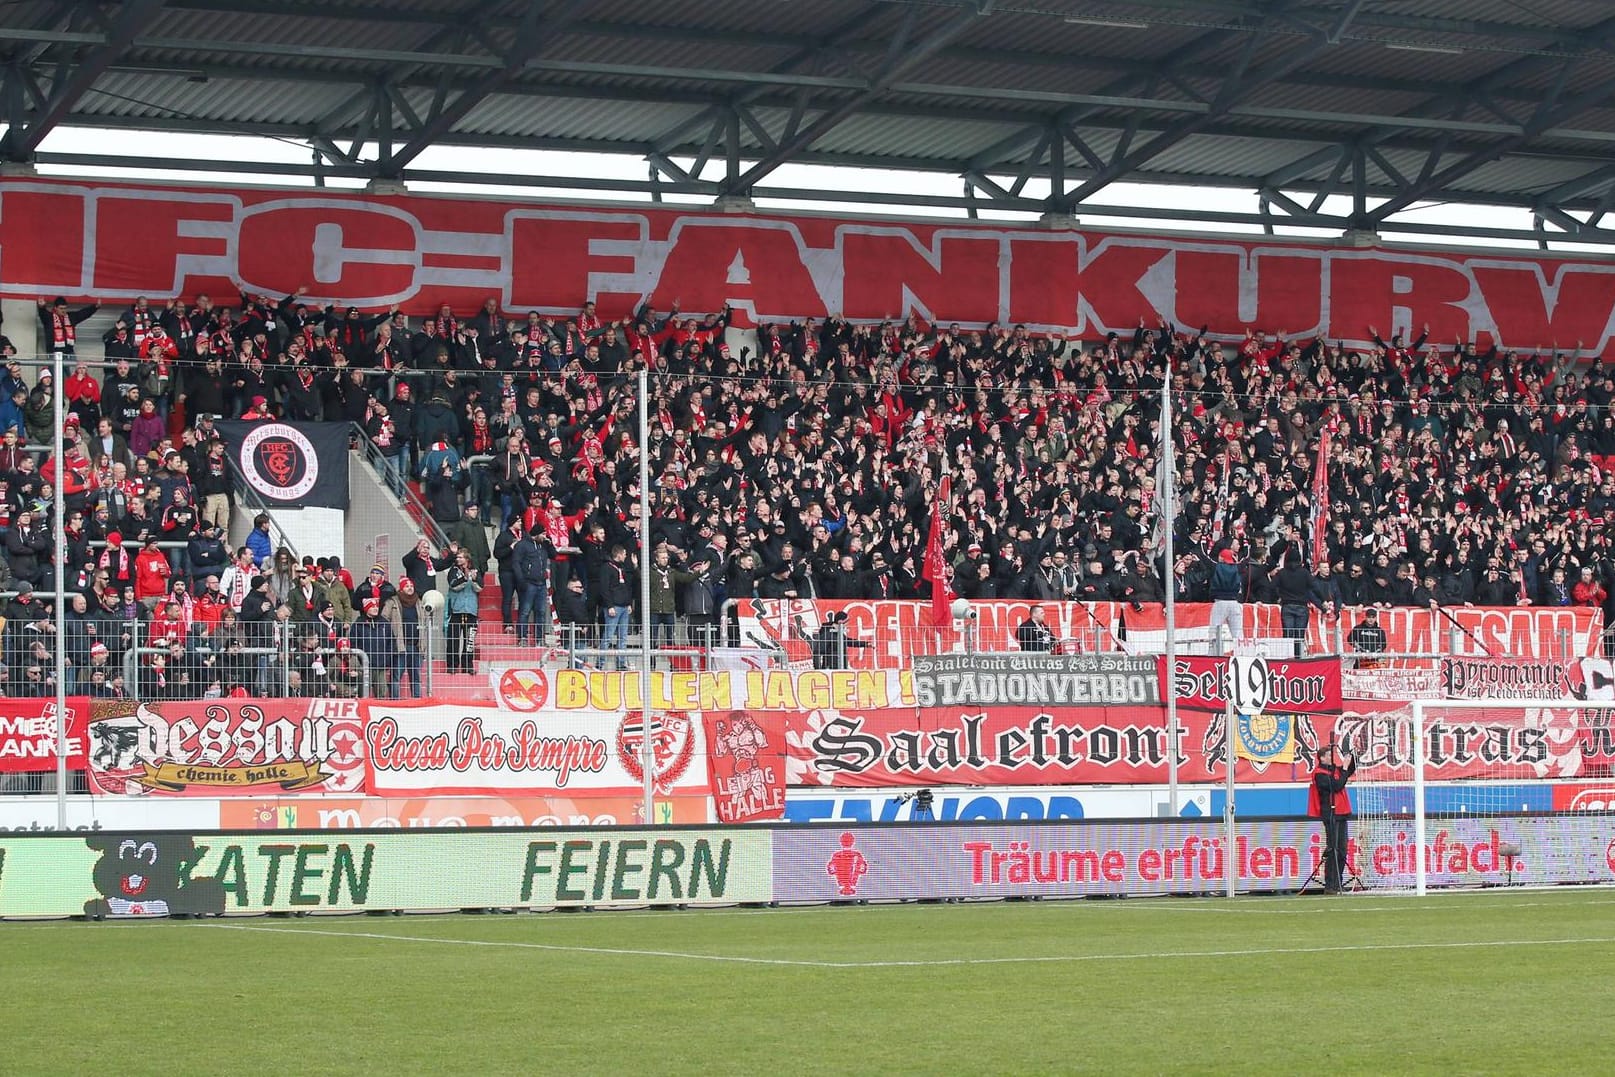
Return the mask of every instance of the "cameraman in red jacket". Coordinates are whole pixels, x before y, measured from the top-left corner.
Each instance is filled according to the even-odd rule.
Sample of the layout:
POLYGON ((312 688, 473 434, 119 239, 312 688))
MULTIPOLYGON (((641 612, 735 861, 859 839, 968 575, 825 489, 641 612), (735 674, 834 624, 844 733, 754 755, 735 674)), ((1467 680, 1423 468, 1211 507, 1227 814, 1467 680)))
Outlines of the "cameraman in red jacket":
POLYGON ((1325 842, 1325 893, 1339 893, 1347 857, 1348 837, 1348 819, 1353 809, 1346 785, 1355 772, 1358 761, 1346 751, 1338 753, 1332 740, 1319 754, 1317 765, 1311 777, 1308 808, 1309 816, 1322 820, 1325 842))

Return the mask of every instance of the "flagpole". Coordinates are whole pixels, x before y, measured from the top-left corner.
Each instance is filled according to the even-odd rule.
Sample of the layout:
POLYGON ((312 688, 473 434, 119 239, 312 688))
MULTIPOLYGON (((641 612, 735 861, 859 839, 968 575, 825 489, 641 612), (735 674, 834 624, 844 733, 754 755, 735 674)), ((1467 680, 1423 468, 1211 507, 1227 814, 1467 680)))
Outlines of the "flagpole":
POLYGON ((54 367, 52 392, 55 421, 52 448, 55 465, 53 479, 53 522, 52 526, 54 606, 54 660, 56 671, 56 777, 57 829, 59 834, 67 831, 67 800, 69 737, 66 684, 67 664, 65 620, 65 511, 65 393, 64 384, 65 352, 58 347, 53 357, 54 367))
POLYGON ((1178 817, 1180 810, 1178 747, 1177 695, 1175 687, 1176 631, 1176 598, 1174 541, 1175 517, 1175 463, 1173 459, 1173 441, 1171 387, 1171 358, 1168 354, 1162 389, 1160 448, 1164 486, 1160 492, 1164 537, 1165 611, 1165 664, 1164 689, 1166 704, 1168 743, 1169 813, 1172 818, 1178 817))
POLYGON ((648 438, 649 426, 648 369, 642 367, 637 377, 639 457, 639 523, 641 615, 641 667, 639 673, 642 713, 640 754, 644 825, 654 825, 655 789, 654 759, 651 730, 652 667, 653 655, 650 572, 652 563, 649 490, 650 472, 648 438))

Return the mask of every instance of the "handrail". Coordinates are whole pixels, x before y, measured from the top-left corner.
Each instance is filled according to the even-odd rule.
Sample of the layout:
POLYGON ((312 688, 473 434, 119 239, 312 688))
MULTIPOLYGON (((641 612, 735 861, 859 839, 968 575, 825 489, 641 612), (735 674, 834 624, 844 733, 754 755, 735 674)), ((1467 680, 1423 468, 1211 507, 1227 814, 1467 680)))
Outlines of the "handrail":
POLYGON ((224 457, 230 469, 232 477, 232 494, 243 509, 250 510, 253 516, 260 514, 266 515, 270 518, 271 526, 279 533, 276 548, 284 547, 291 553, 294 561, 301 559, 299 553, 287 535, 285 529, 275 524, 273 510, 257 493, 246 479, 239 466, 228 452, 224 457))
MULTIPOLYGON (((138 696, 138 658, 142 655, 168 655, 168 647, 139 646, 126 649, 122 662, 126 688, 132 696, 138 696)), ((271 655, 280 660, 278 672, 283 697, 289 693, 290 651, 287 647, 243 647, 238 653, 249 655, 271 655)), ((356 647, 350 647, 347 652, 358 657, 361 665, 361 678, 358 695, 362 698, 370 697, 372 688, 371 661, 366 651, 356 647)), ((319 654, 334 656, 340 653, 335 647, 321 647, 316 649, 319 654)), ((223 653, 220 649, 208 647, 209 653, 223 653)), ((194 652, 195 648, 187 643, 186 650, 194 652)))
MULTIPOLYGON (((423 528, 426 536, 439 550, 446 549, 450 540, 441 526, 431 515, 427 507, 409 486, 409 475, 404 475, 400 487, 401 492, 396 495, 408 514, 423 528)), ((385 456, 359 423, 351 422, 352 433, 357 436, 349 438, 359 450, 367 463, 385 482, 383 468, 388 466, 385 456)))

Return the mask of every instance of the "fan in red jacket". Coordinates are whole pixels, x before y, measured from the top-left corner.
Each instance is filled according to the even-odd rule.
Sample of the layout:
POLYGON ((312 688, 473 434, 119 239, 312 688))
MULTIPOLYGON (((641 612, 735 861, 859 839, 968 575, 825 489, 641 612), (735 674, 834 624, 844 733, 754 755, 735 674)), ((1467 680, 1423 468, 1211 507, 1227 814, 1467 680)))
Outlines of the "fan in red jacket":
POLYGON ((1309 816, 1322 820, 1325 840, 1325 893, 1339 893, 1347 859, 1348 837, 1348 821, 1352 807, 1347 785, 1357 766, 1356 759, 1348 753, 1338 753, 1332 742, 1321 750, 1311 779, 1308 808, 1309 816))
POLYGON ((158 547, 157 537, 148 537, 142 550, 135 558, 135 597, 150 609, 167 593, 169 577, 173 574, 167 557, 158 547))

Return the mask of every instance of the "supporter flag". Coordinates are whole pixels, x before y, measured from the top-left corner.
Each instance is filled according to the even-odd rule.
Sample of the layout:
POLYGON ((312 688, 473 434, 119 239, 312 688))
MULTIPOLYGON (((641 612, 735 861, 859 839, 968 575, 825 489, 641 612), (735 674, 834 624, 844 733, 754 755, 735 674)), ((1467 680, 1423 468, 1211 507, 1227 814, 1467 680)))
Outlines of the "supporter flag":
POLYGON ((1259 713, 1253 714, 1240 714, 1235 715, 1235 756, 1259 763, 1293 763, 1295 759, 1295 716, 1290 714, 1259 713))
POLYGON ((1315 463, 1310 510, 1310 521, 1312 541, 1312 562, 1314 567, 1328 559, 1327 532, 1329 525, 1329 499, 1328 464, 1331 440, 1330 431, 1326 428, 1321 431, 1318 452, 1315 463))
POLYGON ((1218 462, 1221 472, 1218 496, 1211 523, 1211 542, 1215 544, 1221 541, 1227 525, 1227 512, 1230 501, 1230 484, 1232 465, 1226 456, 1218 462))
POLYGON ((1175 497, 1174 480, 1173 446, 1171 434, 1167 431, 1161 438, 1155 475, 1154 528, 1151 544, 1152 553, 1159 557, 1164 553, 1168 528, 1173 526, 1172 516, 1175 497))
POLYGON ((784 813, 786 796, 786 747, 784 714, 778 712, 753 714, 745 711, 703 713, 708 751, 708 770, 715 812, 720 822, 732 824, 781 819, 784 813))
POLYGON ((316 507, 346 509, 349 505, 348 459, 350 423, 313 423, 218 421, 214 426, 227 446, 227 454, 242 481, 252 488, 271 507, 316 507))
POLYGON ((952 625, 951 605, 954 598, 948 565, 945 557, 943 539, 945 513, 951 494, 951 477, 943 476, 933 506, 927 550, 921 577, 932 585, 932 624, 943 628, 952 625))

